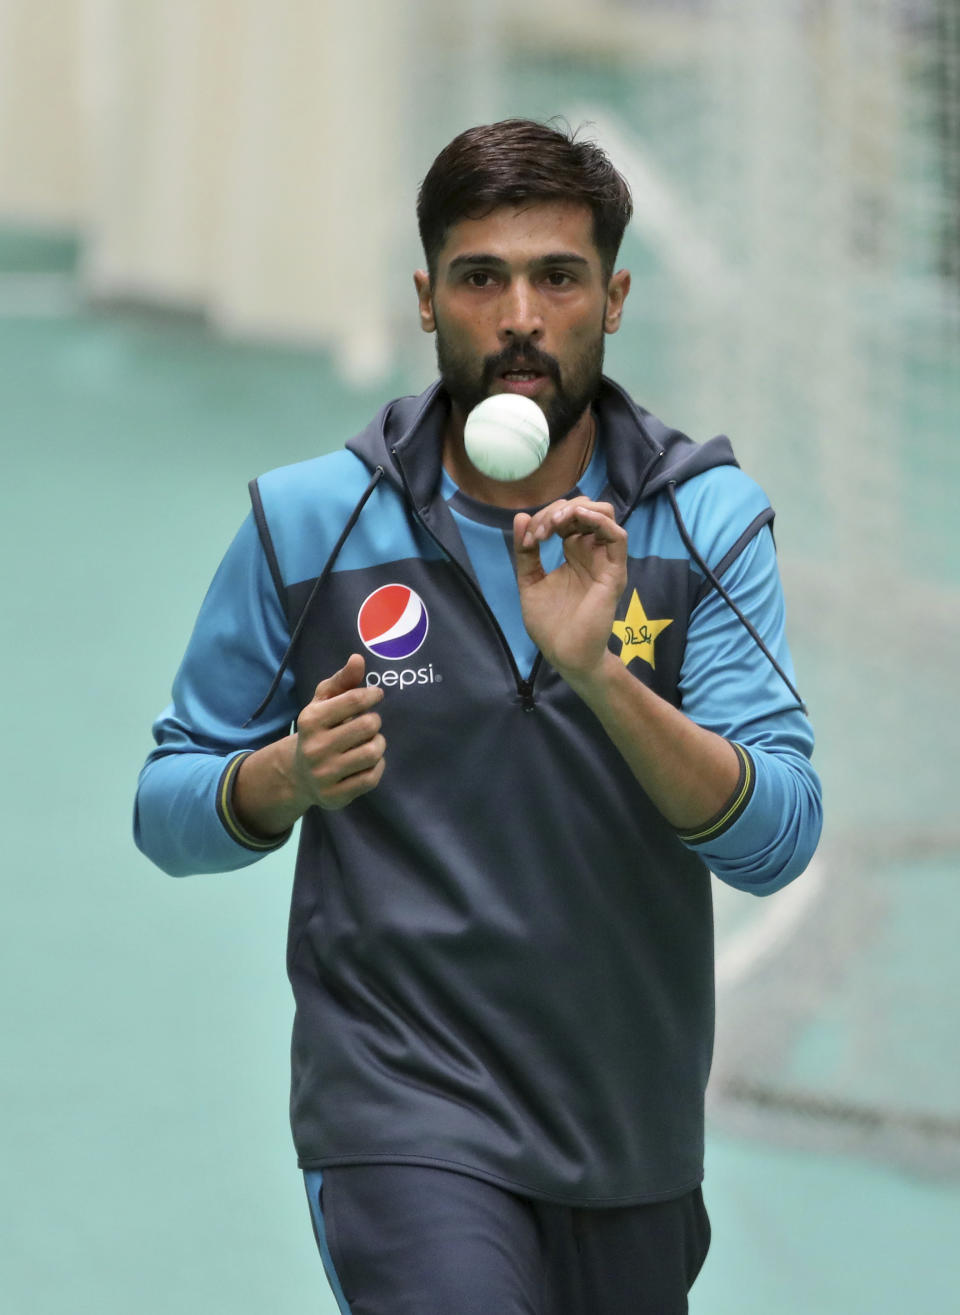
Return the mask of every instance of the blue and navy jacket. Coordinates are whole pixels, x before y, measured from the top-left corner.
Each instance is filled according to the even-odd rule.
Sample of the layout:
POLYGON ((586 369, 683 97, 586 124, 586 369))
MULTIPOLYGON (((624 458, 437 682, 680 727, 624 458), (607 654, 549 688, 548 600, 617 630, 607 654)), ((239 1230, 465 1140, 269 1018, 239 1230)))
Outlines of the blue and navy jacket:
POLYGON ((382 684, 386 771, 378 787, 337 813, 310 809, 302 820, 289 929, 288 968, 296 1003, 292 1053, 292 1127, 302 1168, 365 1162, 407 1162, 462 1171, 534 1197, 576 1205, 614 1205, 670 1198, 694 1187, 702 1177, 704 1096, 713 1042, 713 937, 710 874, 755 895, 773 892, 804 870, 818 839, 821 813, 810 726, 794 687, 766 496, 739 469, 725 437, 700 445, 664 426, 607 379, 596 404, 600 447, 583 483, 613 505, 629 536, 629 576, 609 643, 637 679, 739 748, 742 779, 725 808, 691 833, 679 834, 658 813, 588 708, 518 633, 509 594, 509 516, 462 498, 441 470, 441 440, 449 404, 441 387, 390 403, 344 450, 265 475, 251 485, 253 507, 210 586, 139 784, 134 831, 140 848, 171 875, 226 870, 252 862, 277 845, 247 833, 230 806, 232 781, 243 755, 287 733, 318 684, 357 650, 366 656, 368 680, 382 684), (488 547, 470 542, 478 525, 488 547))

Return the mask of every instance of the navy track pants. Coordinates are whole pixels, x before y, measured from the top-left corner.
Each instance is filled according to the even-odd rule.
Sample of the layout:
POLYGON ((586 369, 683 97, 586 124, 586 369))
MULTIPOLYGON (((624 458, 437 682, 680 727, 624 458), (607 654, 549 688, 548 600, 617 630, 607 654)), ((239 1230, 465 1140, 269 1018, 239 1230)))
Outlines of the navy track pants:
POLYGON ((305 1175, 315 1230, 327 1276, 343 1315, 683 1315, 688 1309, 687 1294, 704 1261, 710 1242, 710 1228, 700 1189, 670 1201, 620 1208, 588 1209, 553 1205, 525 1198, 465 1174, 427 1167, 373 1164, 334 1167, 305 1175))

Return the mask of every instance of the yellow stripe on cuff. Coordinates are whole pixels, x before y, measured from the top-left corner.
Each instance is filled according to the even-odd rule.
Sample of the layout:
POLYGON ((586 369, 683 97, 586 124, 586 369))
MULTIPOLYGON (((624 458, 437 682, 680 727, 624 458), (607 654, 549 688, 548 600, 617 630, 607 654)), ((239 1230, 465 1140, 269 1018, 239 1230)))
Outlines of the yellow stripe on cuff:
POLYGON ((741 778, 734 797, 727 808, 704 828, 695 832, 678 832, 679 837, 686 843, 700 843, 724 830, 732 821, 741 809, 752 790, 754 781, 754 770, 751 758, 739 744, 732 742, 733 747, 739 755, 741 762, 741 778))
POLYGON ((240 752, 230 761, 222 775, 218 791, 217 803, 219 816, 231 837, 245 848, 266 851, 280 847, 289 834, 267 840, 253 835, 243 828, 236 817, 233 809, 232 798, 236 775, 242 761, 249 756, 251 751, 240 752))

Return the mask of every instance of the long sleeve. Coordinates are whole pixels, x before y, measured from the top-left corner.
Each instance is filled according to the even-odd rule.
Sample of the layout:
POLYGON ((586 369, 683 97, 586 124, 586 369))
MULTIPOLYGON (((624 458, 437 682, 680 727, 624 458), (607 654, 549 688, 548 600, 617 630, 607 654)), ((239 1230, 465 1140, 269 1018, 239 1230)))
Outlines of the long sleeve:
MULTIPOLYGON (((680 683, 683 711, 694 720, 741 747, 741 783, 728 808, 695 834, 683 833, 681 839, 700 854, 716 876, 732 886, 758 894, 773 893, 802 872, 816 849, 822 822, 820 782, 811 764, 814 731, 781 677, 729 607, 712 589, 695 608, 690 624, 680 683)), ((765 526, 752 536, 722 575, 722 583, 745 615, 749 618, 784 671, 794 680, 793 667, 785 636, 785 609, 770 526, 765 526)))
POLYGON ((233 816, 230 804, 233 776, 241 756, 283 736, 296 716, 292 677, 288 672, 264 715, 251 727, 243 727, 270 685, 290 636, 252 516, 248 516, 227 552, 209 588, 173 686, 171 702, 152 726, 155 745, 140 774, 134 813, 134 836, 139 849, 169 875, 225 871, 248 865, 279 846, 286 840, 265 842, 246 833, 233 816))

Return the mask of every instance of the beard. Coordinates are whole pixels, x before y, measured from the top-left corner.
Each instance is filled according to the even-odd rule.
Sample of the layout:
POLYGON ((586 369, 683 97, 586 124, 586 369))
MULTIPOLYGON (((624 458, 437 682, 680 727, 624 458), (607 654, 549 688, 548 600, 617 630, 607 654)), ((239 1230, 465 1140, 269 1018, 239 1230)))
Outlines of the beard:
POLYGON ((540 350, 527 340, 519 338, 501 352, 484 358, 479 371, 475 358, 457 350, 445 337, 438 324, 436 328, 436 351, 439 374, 445 389, 464 417, 481 401, 490 395, 495 379, 506 370, 522 367, 549 376, 555 390, 543 407, 548 426, 550 447, 562 442, 597 396, 600 388, 605 346, 602 328, 595 342, 562 372, 556 358, 540 350))

